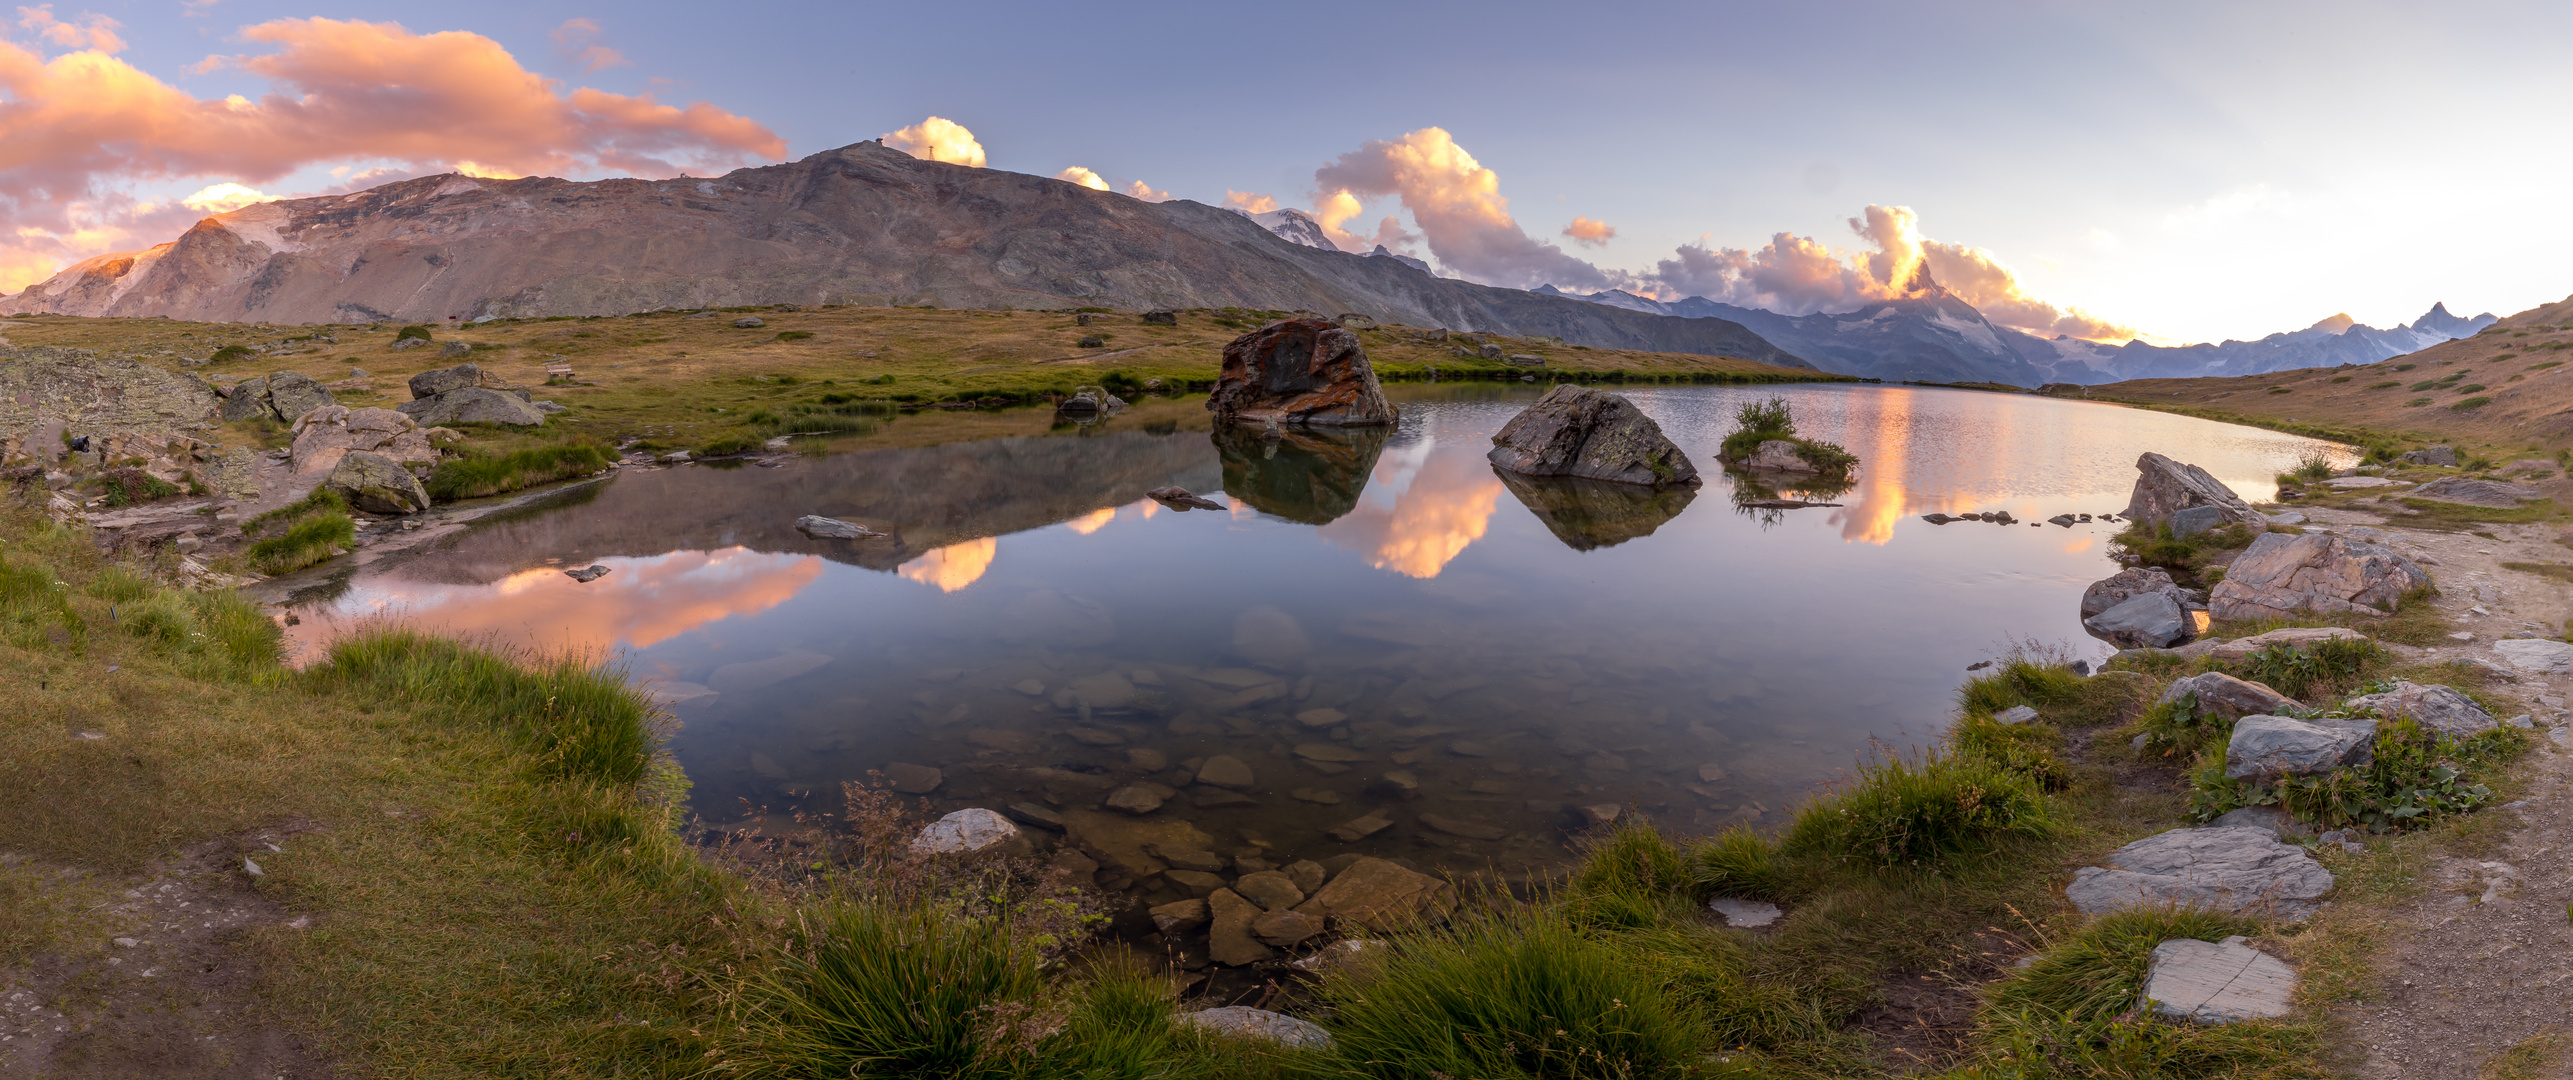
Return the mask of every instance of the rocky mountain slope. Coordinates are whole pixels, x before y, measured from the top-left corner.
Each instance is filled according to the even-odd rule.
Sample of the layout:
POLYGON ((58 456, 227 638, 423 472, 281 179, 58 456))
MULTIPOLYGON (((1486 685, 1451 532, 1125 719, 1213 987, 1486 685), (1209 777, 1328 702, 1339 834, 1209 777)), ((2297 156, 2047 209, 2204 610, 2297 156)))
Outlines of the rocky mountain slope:
POLYGON ((1539 291, 1652 314, 1719 318, 1743 324, 1775 344, 1831 370, 1877 378, 1945 382, 1994 382, 2025 386, 2057 382, 2092 385, 2130 379, 2252 374, 2375 362, 2476 333, 2496 320, 2490 313, 2462 319, 2438 305, 2412 324, 2379 330, 2339 314, 2303 330, 2273 334, 2258 340, 2166 347, 2140 342, 2110 345, 2063 337, 2046 339, 1988 322, 1980 312, 1923 275, 1906 298, 1876 302, 1851 312, 1790 316, 1692 297, 1666 302, 1615 290, 1580 297, 1543 287, 1539 291))
POLYGON ((1087 305, 1132 310, 1234 307, 1360 314, 1382 322, 1560 338, 1569 344, 1728 356, 1798 367, 1810 366, 1730 320, 1674 318, 1435 277, 1406 262, 1290 243, 1241 213, 1184 200, 1153 204, 1044 177, 925 161, 869 141, 788 163, 703 178, 577 182, 546 178, 496 180, 444 174, 347 194, 267 203, 204 219, 173 244, 89 260, 0 303, 0 311, 284 323, 436 322, 788 303, 1044 310, 1087 305))

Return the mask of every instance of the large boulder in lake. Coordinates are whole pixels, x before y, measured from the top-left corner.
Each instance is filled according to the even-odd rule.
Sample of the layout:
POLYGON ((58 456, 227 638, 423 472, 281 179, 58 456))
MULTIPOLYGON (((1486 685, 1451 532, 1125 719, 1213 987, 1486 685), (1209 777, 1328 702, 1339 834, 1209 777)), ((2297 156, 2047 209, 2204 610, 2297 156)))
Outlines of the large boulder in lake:
POLYGON ((2123 846, 2108 856, 2109 868, 2087 867, 2077 871, 2065 895, 2082 913, 2095 915, 2131 908, 2184 907, 2291 919, 2303 919, 2334 886, 2334 877, 2302 848, 2280 842, 2273 830, 2249 827, 2207 827, 2170 830, 2123 846))
POLYGON ((1564 382, 1507 422, 1493 438, 1494 448, 1487 457, 1502 471, 1531 476, 1559 476, 1655 487, 1699 484, 1697 468, 1661 431, 1657 424, 1622 396, 1564 382))
POLYGON ((2160 454, 2146 451, 2137 462, 2139 474, 2123 516, 2149 527, 2169 523, 2173 513, 2199 507, 2214 507, 2222 520, 2265 526, 2265 519, 2227 486, 2198 466, 2178 462, 2160 454))
POLYGON ((2395 610, 2406 592, 2431 585, 2431 577, 2421 567, 2389 548, 2332 534, 2312 533, 2296 535, 2269 533, 2257 536, 2249 548, 2226 569, 2225 576, 2210 593, 2209 612, 2217 620, 2244 621, 2286 618, 2305 612, 2379 614, 2395 610))
POLYGON ((353 450, 343 452, 324 484, 356 509, 377 514, 410 514, 428 508, 430 500, 421 483, 401 464, 383 455, 369 451, 353 450))
POLYGON ((1254 425, 1379 426, 1395 423, 1395 410, 1385 397, 1355 333, 1323 319, 1287 319, 1267 324, 1226 344, 1217 385, 1205 405, 1221 423, 1254 425))
POLYGON ((545 415, 529 401, 515 394, 481 387, 464 387, 398 405, 397 409, 421 424, 438 426, 468 423, 484 423, 523 426, 542 425, 545 415))

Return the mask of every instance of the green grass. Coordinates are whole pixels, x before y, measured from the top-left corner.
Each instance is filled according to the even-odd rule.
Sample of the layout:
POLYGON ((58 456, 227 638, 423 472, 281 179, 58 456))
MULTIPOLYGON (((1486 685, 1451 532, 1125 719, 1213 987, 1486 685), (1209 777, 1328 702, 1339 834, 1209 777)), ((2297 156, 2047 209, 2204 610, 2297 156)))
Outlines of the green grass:
POLYGON ((2401 500, 2406 507, 2420 513, 2403 515, 2405 527, 2452 531, 2467 530, 2478 524, 2540 522, 2559 516, 2558 508, 2551 499, 2543 499, 2514 508, 2499 508, 2408 497, 2401 500))
POLYGON ((1011 1049, 994 1022, 994 1009, 1026 1005, 1039 989, 1038 957, 999 919, 952 918, 931 908, 851 898, 800 915, 780 961, 752 984, 745 1001, 745 1029, 754 1032, 732 1055, 733 1071, 742 1076, 817 1077, 872 1075, 940 1080, 1002 1074, 1011 1049))
POLYGON ((1836 444, 1797 436, 1790 402, 1774 395, 1765 400, 1741 402, 1736 408, 1736 429, 1721 442, 1718 455, 1722 461, 1740 463, 1755 454, 1761 444, 1770 441, 1785 441, 1794 445, 1797 456, 1827 478, 1845 478, 1859 463, 1857 457, 1836 444))
POLYGON ((2038 782, 1973 753, 1929 751, 1913 756, 1887 756, 1859 766, 1852 780, 1804 805, 1781 844, 1789 855, 1811 855, 1887 867, 1924 867, 1989 849, 2004 838, 2049 836, 2056 828, 2038 782))
POLYGON ((261 514, 242 524, 243 535, 257 538, 242 551, 245 561, 260 573, 274 575, 306 567, 341 554, 354 546, 354 521, 344 500, 325 486, 293 504, 261 514))
MULTIPOLYGON (((2454 403, 2448 407, 2452 410, 2461 411, 2477 409, 2490 403, 2493 399, 2488 396, 2476 396, 2454 403)), ((2472 389, 2482 389, 2479 386, 2472 389)))
POLYGON ((542 776, 631 791, 649 775, 662 738, 654 710, 627 686, 621 671, 600 667, 580 657, 551 657, 483 649, 397 627, 386 627, 339 638, 311 677, 317 684, 411 705, 462 723, 493 723, 527 751, 542 776))
POLYGON ((2403 384, 2397 379, 2396 381, 2390 381, 2380 382, 2369 385, 2366 389, 2371 390, 2379 390, 2397 387, 2403 384))
POLYGON ((2494 791, 2487 783, 2502 765, 2525 751, 2526 739, 2517 729, 2504 728, 2462 740, 2448 739, 2407 719, 2382 722, 2377 729, 2371 764, 2315 776, 2282 778, 2273 782, 2225 777, 2222 746, 2207 744, 2192 775, 2192 814, 2202 821, 2243 806, 2276 805, 2298 820, 2330 828, 2358 825, 2374 831, 2414 828, 2478 809, 2494 801, 2494 791))
POLYGON ((593 474, 609 467, 614 457, 610 450, 593 438, 577 438, 572 441, 496 454, 469 453, 440 462, 424 486, 432 498, 445 501, 496 495, 554 481, 593 474))
POLYGON ((2303 700, 2313 701, 2317 692, 2336 695, 2393 659, 2389 653, 2371 640, 2334 638, 2303 648, 2281 645, 2266 647, 2231 665, 2234 675, 2267 685, 2285 695, 2303 700))

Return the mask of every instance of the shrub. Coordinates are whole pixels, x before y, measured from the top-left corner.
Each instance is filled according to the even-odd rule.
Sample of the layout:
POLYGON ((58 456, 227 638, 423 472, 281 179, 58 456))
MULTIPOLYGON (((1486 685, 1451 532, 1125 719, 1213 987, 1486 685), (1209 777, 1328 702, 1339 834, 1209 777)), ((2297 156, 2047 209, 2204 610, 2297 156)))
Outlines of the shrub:
POLYGON ((427 325, 416 324, 400 327, 395 336, 395 341, 414 339, 425 341, 434 340, 431 327, 427 325))
POLYGON ((1781 847, 1787 854, 1820 856, 1887 867, 1927 865, 1983 848, 2010 836, 2047 836, 2055 827, 2037 782, 1978 755, 1932 751, 1913 758, 1891 756, 1860 766, 1854 780, 1801 808, 1781 847))
POLYGON ((2457 402, 2449 407, 2454 411, 2462 411, 2476 409, 2488 404, 2494 399, 2488 396, 2476 396, 2457 402))
POLYGON ((773 340, 784 341, 793 341, 809 339, 815 336, 813 332, 797 330, 778 331, 773 340))
POLYGON ((1639 1080, 1691 1075, 1705 1040, 1690 1010, 1671 1001, 1653 972, 1609 944, 1585 938, 1560 917, 1536 909, 1514 909, 1464 920, 1444 931, 1396 940, 1369 979, 1336 978, 1324 984, 1323 995, 1336 1008, 1335 1051, 1346 1074, 1398 1080, 1435 1076, 1564 1080, 1639 1080))
POLYGON ((936 1080, 1003 1076, 1013 1043, 1004 1023, 1027 1008, 1039 988, 1037 957, 1012 938, 1004 922, 958 917, 924 906, 894 906, 882 901, 844 900, 799 913, 788 944, 772 970, 750 984, 744 996, 742 1064, 752 1076, 803 1077, 887 1076, 936 1080))
POLYGON ((1723 440, 1718 455, 1725 460, 1737 461, 1749 457, 1763 442, 1775 439, 1795 439, 1795 428, 1790 403, 1782 396, 1774 395, 1762 401, 1745 401, 1737 405, 1735 412, 1736 429, 1723 440))
POLYGON ((2054 706, 2072 702, 2082 695, 2087 682, 2043 650, 2032 656, 2033 645, 2024 645, 2002 660, 1992 672, 1970 679, 1958 689, 1960 709, 1968 713, 1993 714, 2018 705, 2054 706))
POLYGON ((2241 677, 2267 685, 2288 696, 2304 699, 2318 686, 2335 685, 2361 675, 2387 656, 2384 650, 2368 639, 2334 638, 2316 643, 2310 650, 2284 645, 2273 645, 2245 657, 2236 667, 2241 677))
POLYGON ((2293 477, 2306 482, 2318 482, 2329 479, 2335 471, 2328 455, 2320 450, 2309 450, 2299 457, 2297 466, 2292 472, 2293 477))
POLYGON ((222 365, 256 356, 256 351, 243 345, 232 344, 219 347, 208 357, 209 365, 222 365))
POLYGON ((2365 389, 2372 390, 2379 390, 2391 388, 2403 385, 2399 380, 2375 383, 2370 385, 2365 389))
POLYGON ((2487 389, 2486 385, 2478 383, 2471 383, 2454 387, 2453 392, 2461 394, 2468 394, 2487 389))
POLYGON ((595 473, 609 467, 613 458, 606 446, 586 438, 561 444, 520 450, 500 455, 470 455, 441 461, 424 486, 431 497, 443 501, 501 494, 544 483, 595 473))
POLYGON ((325 661, 307 674, 316 687, 351 689, 448 710, 452 714, 497 726, 536 753, 539 772, 620 790, 631 789, 646 777, 662 742, 655 709, 640 692, 628 687, 620 670, 590 664, 578 657, 480 649, 407 629, 375 627, 341 637, 332 644, 325 661))

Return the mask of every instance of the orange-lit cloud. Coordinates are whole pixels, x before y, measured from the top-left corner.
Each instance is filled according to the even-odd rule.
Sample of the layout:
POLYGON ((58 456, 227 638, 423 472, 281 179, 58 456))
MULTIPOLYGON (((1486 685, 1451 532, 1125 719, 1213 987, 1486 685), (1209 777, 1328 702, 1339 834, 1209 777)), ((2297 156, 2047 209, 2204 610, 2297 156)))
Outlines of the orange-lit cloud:
POLYGON ((1222 205, 1226 207, 1237 209, 1249 214, 1261 214, 1271 212, 1280 208, 1279 200, 1268 194, 1233 191, 1228 189, 1222 205))
POLYGON ((228 69, 266 80, 270 90, 259 97, 197 98, 119 59, 113 21, 62 22, 41 9, 24 9, 18 24, 34 33, 31 41, 0 39, 0 290, 13 290, 45 275, 39 268, 170 238, 195 218, 179 207, 143 205, 128 193, 132 184, 198 178, 249 186, 270 182, 308 166, 337 162, 396 162, 440 172, 464 160, 516 175, 620 173, 665 176, 684 171, 713 171, 784 156, 786 142, 762 124, 703 103, 672 107, 650 97, 570 87, 530 72, 494 40, 467 32, 414 33, 396 24, 314 18, 278 20, 244 28, 239 36, 265 53, 210 57, 191 71, 228 69))
POLYGON ((985 150, 970 130, 958 123, 933 115, 916 124, 881 136, 885 145, 901 150, 917 158, 982 168, 987 164, 985 150))
POLYGON ((1129 196, 1145 202, 1157 203, 1169 201, 1174 197, 1168 190, 1157 190, 1139 179, 1130 182, 1123 192, 1129 196))
MULTIPOLYGON (((1393 196, 1409 211, 1430 251, 1448 268, 1482 283, 1518 287, 1552 283, 1567 288, 1593 290, 1627 283, 1625 275, 1612 274, 1527 235, 1508 212, 1508 200, 1499 195, 1498 174, 1482 165, 1443 129, 1430 126, 1395 139, 1371 141, 1316 170, 1316 216, 1330 228, 1334 242, 1363 251, 1370 242, 1337 231, 1340 223, 1358 215, 1366 199, 1393 196)), ((1396 223, 1389 217, 1378 229, 1380 238, 1396 223)))
POLYGON ((1616 237, 1616 229, 1607 223, 1583 217, 1576 217, 1561 233, 1581 244, 1594 247, 1602 246, 1616 237))
POLYGON ((582 66, 584 73, 594 73, 602 69, 632 65, 620 52, 601 43, 602 29, 596 21, 586 18, 575 18, 566 21, 550 33, 557 57, 582 66))
POLYGON ((1092 535, 1115 519, 1119 510, 1114 507, 1107 507, 1070 520, 1064 523, 1074 532, 1081 535, 1092 535))
POLYGON ((1099 191, 1107 191, 1112 190, 1107 181, 1094 171, 1082 166, 1069 166, 1057 173, 1054 178, 1099 191))
MULTIPOLYGON (((1480 454, 1431 454, 1390 508, 1371 499, 1362 501, 1351 513, 1316 530, 1323 539, 1366 556, 1370 565, 1422 580, 1437 576, 1445 566, 1484 535, 1504 487, 1480 454)), ((1388 485, 1393 479, 1385 473, 1401 466, 1389 462, 1379 463, 1375 484, 1388 485)))
POLYGON ((655 557, 601 560, 612 572, 588 584, 575 582, 556 567, 534 567, 487 585, 463 586, 374 579, 361 583, 321 617, 309 616, 290 634, 309 657, 359 619, 389 616, 434 632, 549 650, 599 652, 621 645, 641 649, 728 617, 764 611, 787 601, 822 575, 824 564, 819 557, 761 553, 735 547, 712 551, 679 551, 655 557))
POLYGON ((933 585, 945 592, 956 592, 977 581, 988 569, 996 554, 997 539, 988 537, 942 547, 900 565, 896 571, 906 579, 933 585))
POLYGON ((2095 317, 2077 308, 2058 307, 2028 295, 2009 268, 1985 249, 1922 238, 1916 213, 1908 207, 1871 205, 1847 224, 1869 247, 1864 251, 1840 252, 1814 239, 1781 232, 1759 250, 1682 246, 1651 275, 1670 299, 1687 294, 1793 314, 1850 309, 1868 301, 1916 295, 1934 283, 1978 308, 1992 322, 2045 336, 2064 335, 2093 340, 2124 340, 2136 336, 2135 329, 2095 317))

